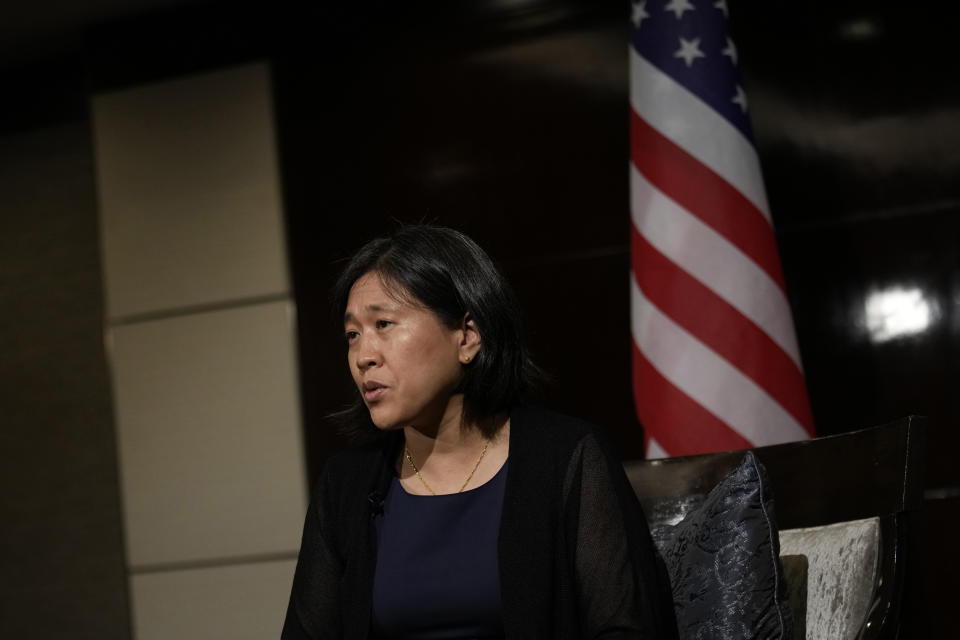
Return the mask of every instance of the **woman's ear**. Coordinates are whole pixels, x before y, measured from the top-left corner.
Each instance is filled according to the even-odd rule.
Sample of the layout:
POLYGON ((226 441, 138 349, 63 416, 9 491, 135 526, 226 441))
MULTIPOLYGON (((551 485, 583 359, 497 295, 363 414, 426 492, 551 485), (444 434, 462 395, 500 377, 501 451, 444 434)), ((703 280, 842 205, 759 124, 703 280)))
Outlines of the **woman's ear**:
POLYGON ((459 347, 459 351, 460 361, 465 364, 472 362, 475 358, 480 349, 481 343, 481 337, 476 323, 468 312, 461 321, 461 337, 459 347))

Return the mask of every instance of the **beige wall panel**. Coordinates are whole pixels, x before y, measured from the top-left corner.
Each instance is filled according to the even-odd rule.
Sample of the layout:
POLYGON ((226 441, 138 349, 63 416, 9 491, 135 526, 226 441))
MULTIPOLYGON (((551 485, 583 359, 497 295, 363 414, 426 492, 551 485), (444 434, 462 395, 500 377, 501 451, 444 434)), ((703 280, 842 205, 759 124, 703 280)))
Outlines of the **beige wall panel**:
POLYGON ((132 606, 134 621, 134 636, 136 640, 257 640, 280 637, 296 560, 292 560, 267 562, 221 567, 133 575, 131 579, 132 606))
POLYGON ((297 389, 292 306, 285 301, 112 327, 108 333, 108 349, 112 366, 128 564, 133 568, 168 563, 297 551, 306 502, 305 479, 297 389))
POLYGON ((92 105, 107 307, 109 318, 287 292, 288 281, 268 67, 259 64, 95 96, 92 105))

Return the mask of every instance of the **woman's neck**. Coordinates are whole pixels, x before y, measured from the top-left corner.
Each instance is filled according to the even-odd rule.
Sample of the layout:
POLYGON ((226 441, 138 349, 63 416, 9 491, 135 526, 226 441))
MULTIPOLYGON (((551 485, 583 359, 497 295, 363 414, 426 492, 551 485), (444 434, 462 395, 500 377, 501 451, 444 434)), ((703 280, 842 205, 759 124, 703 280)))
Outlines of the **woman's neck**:
POLYGON ((461 411, 439 422, 435 428, 426 429, 412 426, 404 428, 405 452, 399 458, 397 467, 401 481, 407 490, 414 493, 427 493, 424 478, 435 493, 452 493, 458 491, 462 482, 476 465, 475 474, 465 490, 484 483, 497 471, 507 457, 509 446, 509 421, 506 415, 494 418, 498 427, 491 439, 476 425, 463 422, 461 411), (405 457, 408 452, 413 464, 405 457))

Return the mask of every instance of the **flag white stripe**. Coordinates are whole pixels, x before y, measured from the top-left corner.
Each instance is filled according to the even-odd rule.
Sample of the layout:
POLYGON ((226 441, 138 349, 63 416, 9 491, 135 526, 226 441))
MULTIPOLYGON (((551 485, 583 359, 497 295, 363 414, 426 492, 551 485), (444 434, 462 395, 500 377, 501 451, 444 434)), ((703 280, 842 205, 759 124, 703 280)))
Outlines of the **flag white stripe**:
POLYGON ((658 131, 722 177, 740 192, 761 211, 769 223, 770 215, 757 153, 751 142, 735 127, 694 94, 644 59, 630 45, 630 102, 637 114, 658 131))
POLYGON ((770 276, 737 247, 652 185, 631 163, 631 217, 638 231, 659 251, 759 326, 802 369, 801 362, 788 301, 782 290, 770 276))
POLYGON ((633 276, 631 278, 632 334, 637 347, 654 368, 669 381, 753 444, 759 446, 808 438, 807 432, 785 409, 743 373, 666 316, 645 297, 633 276))
POLYGON ((648 443, 646 454, 647 459, 667 458, 671 456, 654 438, 650 437, 648 443))

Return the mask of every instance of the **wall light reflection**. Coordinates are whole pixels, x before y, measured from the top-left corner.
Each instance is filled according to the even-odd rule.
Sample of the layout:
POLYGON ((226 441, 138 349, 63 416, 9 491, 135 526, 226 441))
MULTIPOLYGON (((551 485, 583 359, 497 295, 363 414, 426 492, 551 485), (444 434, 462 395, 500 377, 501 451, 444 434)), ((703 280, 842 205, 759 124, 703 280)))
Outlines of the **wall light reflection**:
POLYGON ((869 293, 865 302, 865 318, 867 331, 874 342, 885 342, 893 339, 915 335, 926 331, 939 316, 937 302, 926 297, 921 289, 917 288, 892 287, 888 289, 869 293))
POLYGON ((882 34, 883 30, 881 25, 877 20, 866 17, 846 21, 839 26, 838 31, 841 38, 853 41, 862 41, 876 38, 882 34))

